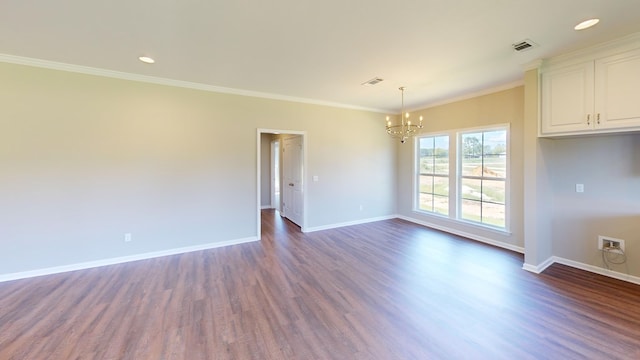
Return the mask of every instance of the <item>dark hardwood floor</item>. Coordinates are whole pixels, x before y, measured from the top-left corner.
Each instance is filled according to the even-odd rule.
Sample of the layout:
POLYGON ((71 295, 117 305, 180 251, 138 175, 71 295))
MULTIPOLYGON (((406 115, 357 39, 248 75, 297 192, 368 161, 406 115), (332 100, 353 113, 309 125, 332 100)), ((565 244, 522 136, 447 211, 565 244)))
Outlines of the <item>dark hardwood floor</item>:
POLYGON ((554 264, 540 276, 522 270, 522 255, 397 220, 391 220, 306 234, 268 209, 263 212, 263 241, 215 249, 0 284, 0 359, 404 359, 640 359, 640 286, 554 264))

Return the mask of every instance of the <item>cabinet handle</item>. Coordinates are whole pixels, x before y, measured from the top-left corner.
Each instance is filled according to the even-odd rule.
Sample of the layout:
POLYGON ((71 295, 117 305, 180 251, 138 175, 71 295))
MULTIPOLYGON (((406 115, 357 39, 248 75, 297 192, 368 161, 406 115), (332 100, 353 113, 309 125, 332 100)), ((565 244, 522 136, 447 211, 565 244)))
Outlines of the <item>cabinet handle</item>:
POLYGON ((598 113, 596 117, 597 119, 597 124, 600 124, 600 113, 598 113))
POLYGON ((587 114, 587 125, 590 125, 590 114, 587 114))

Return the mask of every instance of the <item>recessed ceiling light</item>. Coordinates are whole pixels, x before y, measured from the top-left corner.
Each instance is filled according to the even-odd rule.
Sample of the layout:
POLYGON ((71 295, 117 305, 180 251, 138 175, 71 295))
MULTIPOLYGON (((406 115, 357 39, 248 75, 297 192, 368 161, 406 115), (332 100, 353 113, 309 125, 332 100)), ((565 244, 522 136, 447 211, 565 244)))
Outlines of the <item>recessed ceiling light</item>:
POLYGON ((599 23, 600 19, 596 18, 592 18, 594 19, 589 19, 581 22, 574 27, 575 30, 583 30, 591 27, 599 23))
POLYGON ((148 64, 152 64, 156 62, 155 61, 153 58, 146 56, 140 56, 139 59, 141 61, 148 64))

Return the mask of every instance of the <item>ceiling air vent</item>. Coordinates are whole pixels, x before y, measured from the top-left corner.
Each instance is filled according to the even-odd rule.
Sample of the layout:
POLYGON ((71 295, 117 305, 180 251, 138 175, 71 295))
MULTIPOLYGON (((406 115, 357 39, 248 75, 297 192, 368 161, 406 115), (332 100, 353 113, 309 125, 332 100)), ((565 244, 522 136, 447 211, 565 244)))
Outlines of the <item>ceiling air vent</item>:
POLYGON ((526 39, 522 41, 514 44, 512 44, 513 49, 518 52, 525 51, 538 46, 537 44, 528 39, 526 39))
POLYGON ((371 86, 383 81, 384 79, 377 77, 374 78, 369 80, 362 83, 361 85, 366 86, 371 86))

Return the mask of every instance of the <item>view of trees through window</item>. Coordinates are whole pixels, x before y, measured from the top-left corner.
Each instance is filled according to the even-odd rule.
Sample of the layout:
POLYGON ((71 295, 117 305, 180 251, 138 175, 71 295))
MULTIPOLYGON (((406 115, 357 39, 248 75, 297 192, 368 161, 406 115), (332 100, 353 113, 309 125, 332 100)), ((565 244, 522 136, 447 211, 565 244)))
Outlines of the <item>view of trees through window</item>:
POLYGON ((435 136, 433 137, 424 137, 419 139, 419 190, 418 209, 448 215, 449 211, 449 136, 435 136))
POLYGON ((460 215, 462 219, 474 221, 500 227, 505 227, 505 207, 507 163, 507 130, 493 130, 480 132, 464 133, 460 135, 461 151, 461 208, 460 215))
POLYGON ((506 202, 507 187, 508 131, 506 127, 459 132, 455 137, 453 130, 448 134, 417 137, 417 194, 416 210, 448 216, 452 218, 479 223, 483 225, 507 229, 506 202), (450 164, 450 151, 456 150, 455 154, 457 166, 450 164), (456 180, 457 185, 452 192, 449 186, 451 177, 456 180))

